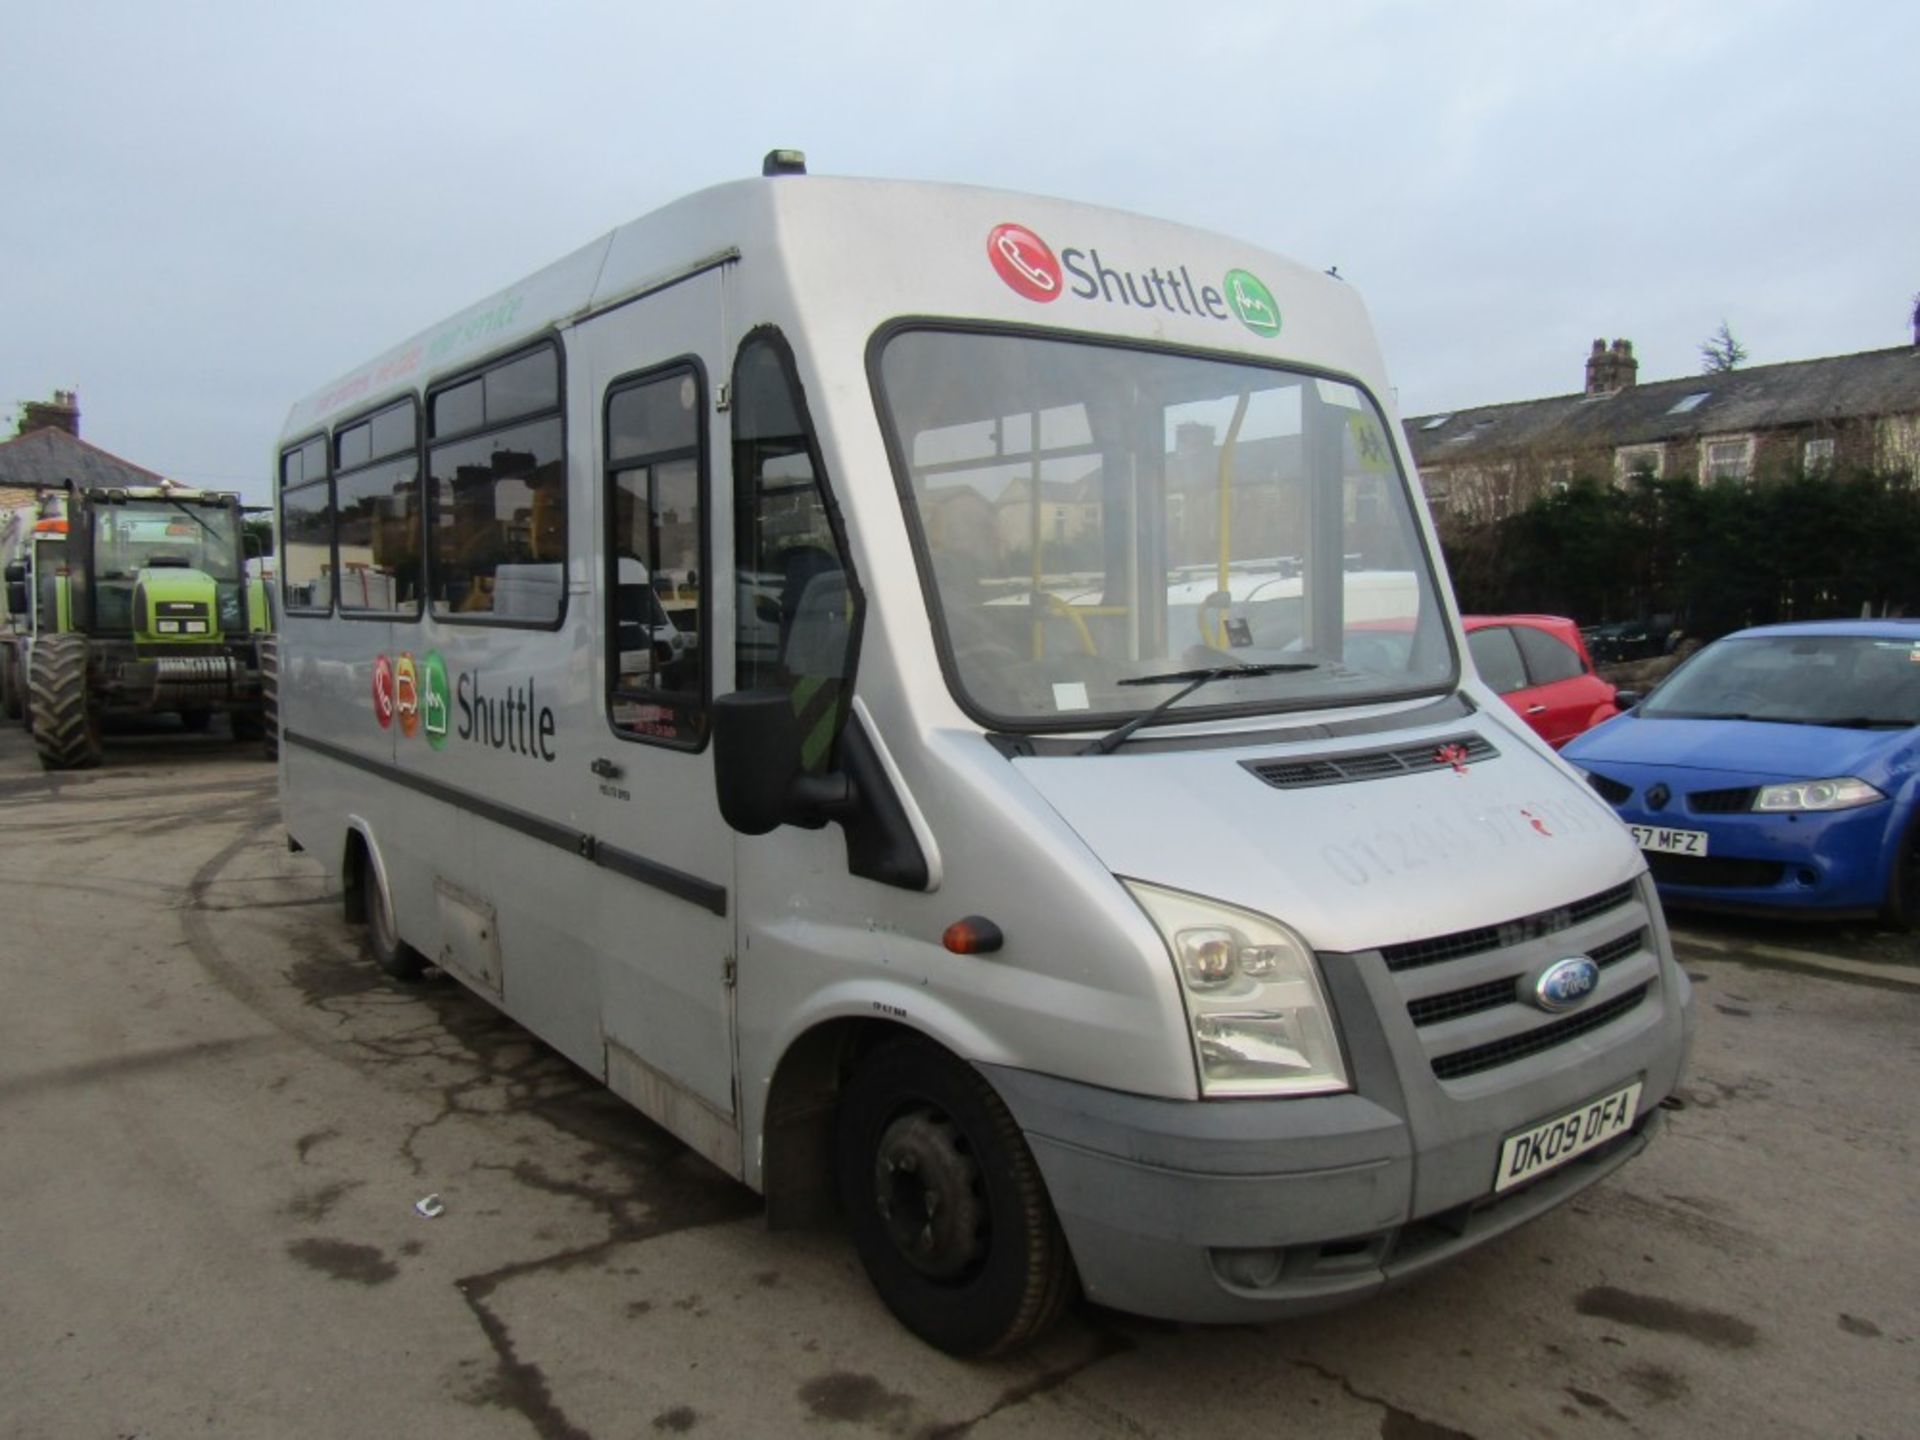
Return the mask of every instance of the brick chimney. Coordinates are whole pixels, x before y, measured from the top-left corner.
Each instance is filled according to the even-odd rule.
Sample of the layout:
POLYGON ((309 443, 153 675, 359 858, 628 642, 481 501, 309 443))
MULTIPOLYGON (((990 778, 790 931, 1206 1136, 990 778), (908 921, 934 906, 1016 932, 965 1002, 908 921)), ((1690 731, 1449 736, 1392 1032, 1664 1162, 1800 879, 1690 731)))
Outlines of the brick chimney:
POLYGON ((1634 386, 1637 378, 1637 360, 1633 357, 1631 341, 1615 339, 1610 348, 1604 339, 1595 339, 1586 362, 1585 393, 1590 395, 1611 393, 1634 386))
POLYGON ((48 428, 59 429, 74 437, 79 438, 80 413, 77 401, 77 392, 55 390, 52 402, 29 401, 22 404, 16 435, 25 435, 36 430, 48 428))

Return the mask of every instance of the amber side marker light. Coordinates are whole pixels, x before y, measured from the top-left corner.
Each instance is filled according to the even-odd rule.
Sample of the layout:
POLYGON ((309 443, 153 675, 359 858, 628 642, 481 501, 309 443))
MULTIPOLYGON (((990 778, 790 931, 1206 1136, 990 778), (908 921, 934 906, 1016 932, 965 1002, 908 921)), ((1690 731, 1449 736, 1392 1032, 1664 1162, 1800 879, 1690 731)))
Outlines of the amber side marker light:
POLYGON ((995 923, 982 916, 975 915, 965 917, 948 926, 943 933, 942 942, 945 948, 955 954, 984 954, 999 951, 1004 943, 1004 934, 995 923))

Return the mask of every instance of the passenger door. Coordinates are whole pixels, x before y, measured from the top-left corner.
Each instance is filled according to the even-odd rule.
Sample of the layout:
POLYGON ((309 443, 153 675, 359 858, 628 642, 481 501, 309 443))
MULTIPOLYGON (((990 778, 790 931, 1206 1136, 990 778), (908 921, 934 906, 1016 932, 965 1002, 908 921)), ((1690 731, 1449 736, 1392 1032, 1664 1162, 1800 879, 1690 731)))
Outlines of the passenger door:
POLYGON ((591 412, 571 417, 575 435, 591 426, 596 506, 591 608, 596 617, 594 653, 578 659, 594 675, 598 739, 575 781, 604 880, 592 920, 601 976, 601 1017, 609 1085, 730 1173, 740 1174, 732 1014, 734 894, 733 837, 717 815, 707 732, 717 656, 712 640, 732 627, 731 588, 711 579, 732 572, 727 526, 714 523, 714 496, 727 494, 725 454, 710 443, 714 374, 723 376, 721 272, 709 269, 590 321, 571 335, 567 355, 577 374, 569 393, 591 399, 591 412))
POLYGON ((1592 674, 1578 652, 1561 639, 1546 630, 1526 625, 1516 625, 1512 630, 1526 667, 1530 687, 1525 693, 1530 721, 1544 738, 1558 749, 1586 728, 1589 717, 1611 698, 1608 685, 1592 674))

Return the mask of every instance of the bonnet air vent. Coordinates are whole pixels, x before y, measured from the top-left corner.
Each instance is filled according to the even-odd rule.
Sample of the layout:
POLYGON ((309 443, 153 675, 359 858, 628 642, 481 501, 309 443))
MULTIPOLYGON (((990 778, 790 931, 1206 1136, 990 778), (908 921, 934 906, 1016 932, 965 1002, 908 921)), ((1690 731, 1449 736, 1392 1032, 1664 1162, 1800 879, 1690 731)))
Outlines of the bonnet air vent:
POLYGON ((1499 751, 1479 734, 1465 734, 1408 746, 1284 760, 1242 761, 1243 766, 1273 788, 1295 789, 1387 778, 1469 766, 1497 757, 1499 751))

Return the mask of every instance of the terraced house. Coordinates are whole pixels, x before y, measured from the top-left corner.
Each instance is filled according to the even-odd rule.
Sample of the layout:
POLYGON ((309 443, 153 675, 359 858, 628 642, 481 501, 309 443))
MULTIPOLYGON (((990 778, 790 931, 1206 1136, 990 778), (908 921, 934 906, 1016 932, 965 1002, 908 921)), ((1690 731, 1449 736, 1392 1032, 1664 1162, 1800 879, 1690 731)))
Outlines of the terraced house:
POLYGON ((1660 477, 1753 481, 1803 471, 1863 469, 1885 474, 1920 475, 1920 313, 1916 313, 1913 345, 1639 384, 1631 342, 1595 340, 1587 358, 1585 386, 1580 393, 1406 418, 1406 433, 1439 524, 1490 521, 1522 509, 1540 494, 1585 475, 1622 481, 1638 471, 1660 477))
POLYGON ((156 486, 163 477, 80 439, 80 413, 76 391, 55 391, 52 400, 22 403, 15 436, 0 443, 0 509, 30 502, 40 489, 62 486, 69 478, 79 487, 156 486))

